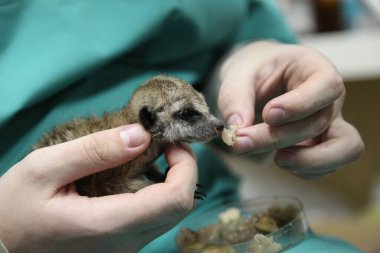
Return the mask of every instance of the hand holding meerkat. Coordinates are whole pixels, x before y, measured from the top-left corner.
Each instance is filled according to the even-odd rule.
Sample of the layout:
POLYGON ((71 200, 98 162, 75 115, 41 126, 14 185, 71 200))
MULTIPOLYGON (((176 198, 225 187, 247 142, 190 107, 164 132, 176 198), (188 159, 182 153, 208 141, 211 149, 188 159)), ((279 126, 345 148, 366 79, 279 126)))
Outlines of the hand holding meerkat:
POLYGON ((211 114, 202 94, 198 92, 190 85, 184 81, 173 77, 159 75, 143 83, 133 94, 127 106, 118 111, 106 113, 101 117, 93 116, 74 120, 55 127, 53 131, 45 135, 34 147, 35 149, 53 145, 68 141, 96 132, 128 124, 139 123, 152 134, 151 143, 145 152, 131 161, 120 166, 79 179, 75 183, 77 190, 79 194, 91 197, 131 192, 135 192, 155 182, 163 181, 164 177, 153 164, 157 157, 161 155, 166 146, 173 144, 197 142, 206 142, 220 134, 224 127, 222 121, 211 114))

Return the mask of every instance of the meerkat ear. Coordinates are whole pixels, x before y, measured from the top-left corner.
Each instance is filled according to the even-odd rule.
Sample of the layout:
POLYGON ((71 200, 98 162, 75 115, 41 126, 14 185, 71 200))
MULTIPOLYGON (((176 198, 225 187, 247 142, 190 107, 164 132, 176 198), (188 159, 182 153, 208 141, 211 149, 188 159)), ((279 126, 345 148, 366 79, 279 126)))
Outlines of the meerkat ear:
POLYGON ((155 123, 157 119, 156 113, 154 111, 152 107, 145 106, 143 107, 142 107, 139 113, 139 116, 140 122, 144 127, 146 129, 150 129, 155 123))

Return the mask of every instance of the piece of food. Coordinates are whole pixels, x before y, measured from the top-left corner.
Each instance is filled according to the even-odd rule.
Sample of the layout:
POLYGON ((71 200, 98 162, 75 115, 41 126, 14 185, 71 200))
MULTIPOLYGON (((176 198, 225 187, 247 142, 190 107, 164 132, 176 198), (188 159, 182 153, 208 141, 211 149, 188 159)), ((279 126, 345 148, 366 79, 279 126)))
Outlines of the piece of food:
POLYGON ((222 134, 222 139, 225 144, 231 146, 235 144, 237 139, 236 132, 238 130, 238 126, 232 125, 227 129, 226 127, 223 131, 222 134))
POLYGON ((253 238, 252 244, 251 247, 251 252, 258 253, 276 253, 280 252, 282 248, 281 244, 274 242, 272 238, 265 236, 261 234, 256 234, 253 238))
POLYGON ((240 218, 240 210, 237 208, 230 208, 225 211, 219 214, 219 219, 222 224, 225 224, 236 221, 240 218))
POLYGON ((263 216, 259 216, 255 225, 256 229, 266 234, 274 232, 278 230, 278 225, 276 221, 272 218, 268 216, 264 215, 263 216))

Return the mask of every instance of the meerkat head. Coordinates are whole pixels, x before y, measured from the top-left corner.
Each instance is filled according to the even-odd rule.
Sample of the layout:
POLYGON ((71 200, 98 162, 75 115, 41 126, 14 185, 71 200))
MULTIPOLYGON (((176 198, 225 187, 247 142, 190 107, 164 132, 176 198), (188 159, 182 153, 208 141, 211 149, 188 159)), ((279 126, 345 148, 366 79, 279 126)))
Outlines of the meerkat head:
POLYGON ((206 142, 221 133, 224 127, 223 122, 211 114, 204 98, 202 94, 198 92, 189 84, 179 79, 161 75, 153 78, 144 83, 133 95, 131 100, 129 106, 136 115, 138 114, 138 121, 147 129, 151 132, 152 138, 158 142, 165 143, 190 142, 206 142))

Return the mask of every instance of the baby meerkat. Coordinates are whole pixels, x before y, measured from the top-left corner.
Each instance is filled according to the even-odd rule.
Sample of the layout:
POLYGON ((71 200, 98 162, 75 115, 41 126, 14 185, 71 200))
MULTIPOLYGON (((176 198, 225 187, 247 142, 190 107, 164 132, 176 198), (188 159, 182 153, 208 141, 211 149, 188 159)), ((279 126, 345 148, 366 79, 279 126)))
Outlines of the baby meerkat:
POLYGON ((224 127, 222 121, 211 114, 202 94, 198 92, 190 85, 184 81, 173 77, 159 75, 143 83, 133 94, 127 106, 118 111, 105 113, 103 117, 93 116, 74 120, 55 127, 53 131, 45 135, 34 148, 35 149, 68 141, 99 131, 133 123, 140 123, 152 134, 151 142, 148 148, 139 156, 127 163, 80 179, 75 182, 76 187, 79 194, 92 197, 131 192, 135 192, 155 182, 164 181, 164 175, 157 170, 153 163, 163 152, 165 147, 171 144, 198 142, 207 142, 221 133, 224 127))

